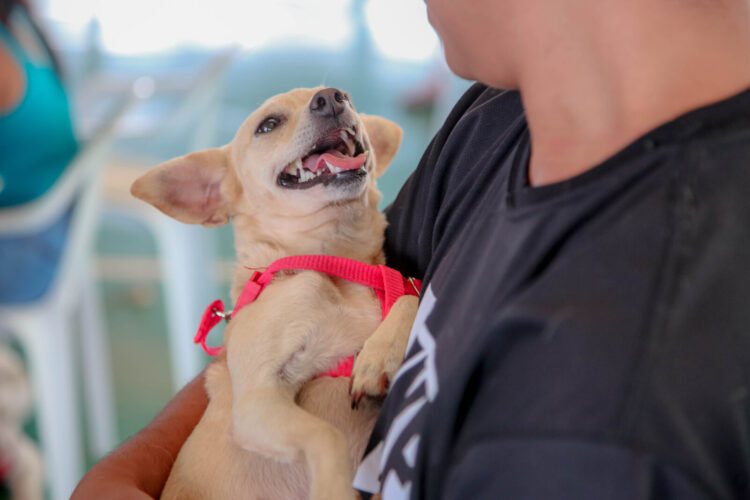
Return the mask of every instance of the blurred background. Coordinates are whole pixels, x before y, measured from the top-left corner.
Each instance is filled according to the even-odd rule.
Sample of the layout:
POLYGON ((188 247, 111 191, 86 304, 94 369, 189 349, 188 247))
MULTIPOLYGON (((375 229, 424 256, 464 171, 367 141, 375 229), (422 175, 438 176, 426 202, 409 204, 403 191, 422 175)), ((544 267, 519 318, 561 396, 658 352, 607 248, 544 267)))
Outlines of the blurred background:
MULTIPOLYGON (((52 176, 33 196, 6 198, 0 207, 0 340, 10 357, 0 365, 0 402, 18 409, 0 409, 0 418, 19 423, 43 458, 46 497, 66 498, 79 478, 100 456, 144 426, 182 385, 201 369, 206 359, 191 341, 204 307, 216 297, 226 300, 234 259, 232 228, 205 229, 181 226, 129 196, 129 184, 144 171, 169 158, 229 142, 246 116, 267 98, 295 87, 330 86, 348 91, 358 111, 385 116, 404 128, 403 146, 380 183, 384 208, 395 196, 456 99, 469 84, 449 74, 421 0, 214 0, 210 2, 193 0, 32 0, 22 3, 1 0, 10 13, 0 40, 27 78, 29 99, 38 90, 31 73, 40 67, 35 52, 52 67, 45 47, 50 46, 67 99, 76 146, 55 175, 24 170, 23 179, 15 180, 29 150, 45 152, 54 142, 35 128, 30 145, 15 137, 24 128, 10 121, 26 110, 27 129, 53 120, 48 104, 29 109, 22 100, 0 112, 0 199, 21 184, 52 176), (34 397, 25 409, 16 358, 20 359, 34 397), (36 265, 30 254, 51 238, 53 251, 40 250, 46 266, 36 265), (39 285, 27 294, 20 288, 38 280, 39 285), (31 276, 43 267, 48 268, 46 279, 31 276)), ((11 498, 13 467, 35 469, 15 438, 0 436, 0 478, 6 483, 0 498, 11 498)), ((209 342, 219 343, 221 334, 216 332, 209 342)))

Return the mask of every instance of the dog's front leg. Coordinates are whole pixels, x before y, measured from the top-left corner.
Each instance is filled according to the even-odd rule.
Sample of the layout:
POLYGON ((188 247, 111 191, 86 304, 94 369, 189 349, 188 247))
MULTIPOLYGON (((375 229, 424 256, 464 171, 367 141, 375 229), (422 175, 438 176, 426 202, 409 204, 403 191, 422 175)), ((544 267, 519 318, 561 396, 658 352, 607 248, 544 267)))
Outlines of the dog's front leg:
POLYGON ((295 396, 303 381, 311 379, 316 372, 315 363, 308 363, 304 358, 307 353, 304 336, 269 328, 264 335, 265 339, 251 338, 233 333, 228 345, 228 362, 233 386, 232 431, 235 442, 246 450, 262 454, 283 462, 304 461, 307 466, 310 482, 309 498, 313 500, 352 500, 356 497, 352 485, 352 473, 347 442, 343 433, 329 423, 305 411, 295 403, 295 396), (293 343, 279 341, 284 338, 297 338, 301 341, 295 347, 293 343))
POLYGON ((385 396, 391 382, 404 358, 410 332, 418 307, 418 297, 406 295, 401 297, 395 302, 387 316, 365 343, 354 364, 352 372, 352 384, 351 391, 353 408, 358 405, 363 396, 367 396, 376 398, 385 396))
POLYGON ((269 386, 246 392, 244 397, 235 403, 233 410, 233 430, 235 442, 249 451, 258 452, 283 462, 305 461, 310 479, 310 500, 351 500, 355 498, 351 476, 347 442, 343 434, 330 424, 305 411, 294 403, 293 395, 288 392, 284 394, 285 388, 269 386))

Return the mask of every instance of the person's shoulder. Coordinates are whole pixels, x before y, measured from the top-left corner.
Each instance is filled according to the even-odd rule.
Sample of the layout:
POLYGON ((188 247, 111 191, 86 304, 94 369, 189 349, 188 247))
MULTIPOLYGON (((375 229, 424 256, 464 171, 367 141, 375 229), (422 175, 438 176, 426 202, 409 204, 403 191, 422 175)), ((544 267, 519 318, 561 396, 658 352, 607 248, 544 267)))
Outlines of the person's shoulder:
POLYGON ((472 105, 471 109, 479 109, 488 106, 503 106, 516 107, 522 111, 521 96, 518 90, 505 89, 490 87, 480 83, 476 83, 472 88, 477 93, 476 98, 472 105))
POLYGON ((487 113, 514 118, 524 112, 519 91, 494 88, 481 83, 476 82, 465 92, 456 104, 446 120, 444 128, 453 128, 463 117, 473 114, 483 114, 487 113))
MULTIPOLYGON (((504 135, 506 131, 518 125, 519 121, 523 121, 524 111, 519 92, 495 88, 477 82, 467 89, 451 111, 426 151, 421 164, 426 163, 431 171, 440 158, 462 156, 475 150, 482 149, 489 143, 504 135)), ((451 161, 445 167, 452 169, 458 167, 461 162, 451 161)))

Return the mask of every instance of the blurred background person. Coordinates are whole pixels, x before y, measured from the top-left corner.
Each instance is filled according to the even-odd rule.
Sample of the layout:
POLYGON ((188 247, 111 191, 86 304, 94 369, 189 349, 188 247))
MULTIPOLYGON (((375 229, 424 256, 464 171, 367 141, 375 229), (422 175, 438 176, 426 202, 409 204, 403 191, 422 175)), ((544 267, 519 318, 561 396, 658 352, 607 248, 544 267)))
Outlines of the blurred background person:
MULTIPOLYGON (((46 39, 32 17, 24 0, 0 0, 0 152, 0 210, 29 202, 41 196, 53 186, 79 148, 74 134, 68 99, 60 78, 59 65, 46 39)), ((20 303, 36 299, 45 291, 51 280, 59 258, 69 221, 69 212, 60 214, 51 226, 35 235, 20 237, 0 237, 0 303, 20 303)))

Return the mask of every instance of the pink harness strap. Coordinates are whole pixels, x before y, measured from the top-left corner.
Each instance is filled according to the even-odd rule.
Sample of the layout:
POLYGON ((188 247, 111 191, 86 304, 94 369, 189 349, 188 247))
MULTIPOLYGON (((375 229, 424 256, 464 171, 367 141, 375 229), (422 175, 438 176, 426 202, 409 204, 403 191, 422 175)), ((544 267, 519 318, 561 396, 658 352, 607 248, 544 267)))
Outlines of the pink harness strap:
MULTIPOLYGON (((320 255, 305 255, 281 258, 274 262, 262 273, 256 271, 247 282, 238 299, 231 317, 234 317, 242 308, 255 301, 260 294, 273 280, 275 273, 284 270, 312 270, 354 282, 372 288, 380 300, 384 319, 393 305, 402 295, 418 296, 421 288, 421 281, 411 278, 404 278, 397 270, 381 265, 375 266, 348 258, 320 255)), ((199 343, 207 354, 214 356, 222 352, 223 346, 210 347, 206 343, 206 339, 211 329, 223 319, 229 320, 230 315, 226 313, 223 301, 217 300, 210 304, 204 313, 193 343, 199 343)), ((353 356, 345 359, 334 369, 321 375, 324 376, 350 376, 353 363, 353 356)))

